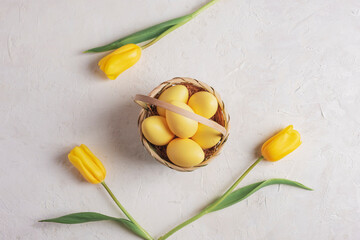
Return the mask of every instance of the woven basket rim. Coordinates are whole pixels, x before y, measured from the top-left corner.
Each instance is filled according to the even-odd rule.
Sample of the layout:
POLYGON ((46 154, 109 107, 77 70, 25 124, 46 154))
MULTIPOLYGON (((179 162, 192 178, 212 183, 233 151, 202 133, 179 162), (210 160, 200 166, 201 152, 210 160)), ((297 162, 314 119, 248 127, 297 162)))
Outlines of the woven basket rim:
POLYGON ((211 152, 207 152, 208 157, 201 163, 195 166, 186 168, 178 166, 173 163, 167 159, 166 152, 165 153, 166 158, 159 155, 164 155, 162 148, 157 147, 146 140, 142 133, 141 126, 143 120, 148 117, 155 114, 151 111, 153 106, 144 105, 140 112, 138 120, 138 127, 141 141, 145 148, 150 154, 154 158, 159 162, 164 165, 170 168, 178 171, 187 172, 206 166, 212 160, 220 153, 224 144, 228 138, 229 134, 230 126, 230 116, 226 111, 225 106, 219 94, 210 86, 202 82, 192 78, 184 77, 176 77, 172 79, 164 82, 160 84, 149 93, 148 96, 157 98, 163 91, 172 86, 181 84, 191 88, 190 84, 197 88, 204 90, 213 94, 216 98, 218 102, 219 106, 218 111, 221 112, 216 114, 221 114, 221 117, 223 117, 223 125, 227 131, 226 135, 222 136, 218 144, 208 150, 204 150, 204 152, 209 151, 211 152))

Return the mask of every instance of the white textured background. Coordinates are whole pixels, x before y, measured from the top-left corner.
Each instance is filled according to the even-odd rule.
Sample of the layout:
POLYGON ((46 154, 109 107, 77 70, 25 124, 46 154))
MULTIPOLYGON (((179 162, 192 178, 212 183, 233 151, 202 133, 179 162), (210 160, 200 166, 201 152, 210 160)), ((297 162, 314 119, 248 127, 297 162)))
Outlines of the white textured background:
POLYGON ((91 223, 81 225, 39 224, 37 220, 80 211, 95 211, 114 216, 122 216, 101 187, 86 183, 67 161, 66 153, 77 144, 84 143, 102 160, 108 171, 107 182, 121 201, 138 221, 154 235, 158 236, 192 215, 224 191, 252 162, 258 155, 259 147, 268 137, 291 123, 301 132, 303 145, 285 159, 276 163, 263 162, 244 180, 243 185, 277 176, 299 181, 315 189, 311 192, 285 186, 269 186, 233 207, 204 217, 174 235, 172 239, 268 239, 272 240, 305 239, 360 239, 360 35, 360 2, 356 0, 276 0, 222 0, 195 19, 144 51, 140 61, 114 81, 106 80, 95 64, 104 54, 81 54, 83 50, 110 42, 120 37, 156 23, 191 12, 206 1, 202 0, 167 1, 163 0, 141 1, 51 0, 0 0, 0 239, 138 239, 130 233, 111 222, 91 223), (230 112, 232 127, 230 137, 221 155, 207 167, 191 173, 182 173, 171 170, 151 159, 140 143, 136 124, 139 107, 131 101, 136 93, 147 93, 160 83, 176 76, 194 77, 211 85, 221 94, 230 112))

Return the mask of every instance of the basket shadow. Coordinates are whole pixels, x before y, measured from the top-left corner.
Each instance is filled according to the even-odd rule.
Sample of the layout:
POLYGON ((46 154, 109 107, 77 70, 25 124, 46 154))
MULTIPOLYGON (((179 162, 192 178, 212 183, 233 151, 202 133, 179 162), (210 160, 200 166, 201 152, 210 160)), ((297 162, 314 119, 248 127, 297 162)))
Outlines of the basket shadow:
POLYGON ((117 106, 101 117, 104 119, 107 124, 106 130, 107 130, 109 146, 117 153, 122 156, 121 160, 124 161, 135 164, 140 161, 144 164, 148 164, 153 165, 157 162, 147 153, 140 140, 138 125, 138 116, 141 109, 137 104, 132 101, 132 99, 128 99, 123 101, 117 106))

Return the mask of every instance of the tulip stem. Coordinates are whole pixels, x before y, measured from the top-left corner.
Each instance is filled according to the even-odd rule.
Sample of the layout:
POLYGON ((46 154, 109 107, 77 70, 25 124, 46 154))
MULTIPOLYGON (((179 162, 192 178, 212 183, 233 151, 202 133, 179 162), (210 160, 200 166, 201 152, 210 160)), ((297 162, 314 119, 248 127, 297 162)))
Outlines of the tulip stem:
POLYGON ((117 199, 105 182, 101 182, 101 183, 109 194, 114 201, 121 210, 128 218, 131 222, 135 224, 148 238, 146 239, 152 240, 154 239, 150 236, 151 235, 144 230, 136 221, 127 211, 121 204, 117 199))
POLYGON ((190 14, 186 15, 187 17, 181 22, 171 27, 155 38, 140 48, 145 49, 148 47, 152 45, 168 34, 181 26, 185 24, 194 18, 198 15, 203 11, 210 7, 212 5, 219 1, 220 0, 212 0, 210 1, 201 7, 197 10, 190 14))
POLYGON ((209 213, 224 200, 227 196, 233 192, 233 191, 237 186, 245 177, 260 161, 264 159, 264 158, 265 157, 261 156, 244 172, 228 190, 219 198, 214 202, 209 205, 205 208, 199 213, 191 218, 180 224, 158 239, 160 240, 164 240, 182 228, 196 220, 208 213, 209 213))
POLYGON ((212 0, 210 1, 191 14, 193 18, 194 17, 195 17, 200 14, 200 13, 208 8, 220 0, 212 0))

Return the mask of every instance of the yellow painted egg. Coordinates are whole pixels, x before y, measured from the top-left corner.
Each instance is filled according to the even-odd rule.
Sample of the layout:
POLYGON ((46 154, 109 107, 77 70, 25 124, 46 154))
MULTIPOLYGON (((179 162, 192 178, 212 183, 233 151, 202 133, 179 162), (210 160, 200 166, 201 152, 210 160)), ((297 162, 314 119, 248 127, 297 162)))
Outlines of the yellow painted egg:
POLYGON ((176 138, 169 143, 167 147, 167 155, 171 162, 181 167, 192 167, 197 165, 201 163, 204 159, 204 152, 200 146, 194 141, 190 139, 186 139, 176 138))
POLYGON ((191 138, 200 145, 202 149, 207 149, 212 147, 216 145, 220 140, 222 136, 222 134, 216 130, 203 124, 199 123, 197 133, 196 131, 195 135, 191 138))
POLYGON ((175 137, 173 133, 170 130, 168 126, 165 118, 160 116, 152 116, 147 118, 142 122, 142 126, 141 129, 143 134, 148 141, 155 145, 161 146, 166 145, 175 137))
POLYGON ((214 95, 208 92, 204 91, 201 91, 196 93, 191 96, 188 102, 188 105, 192 108, 195 113, 209 119, 210 118, 216 113, 218 106, 218 104, 217 100, 214 95))
MULTIPOLYGON (((167 89, 160 95, 158 99, 169 103, 172 101, 177 101, 185 103, 189 102, 188 101, 189 94, 187 88, 183 85, 176 85, 167 89)), ((157 106, 157 110, 160 116, 165 116, 166 113, 164 108, 158 107, 157 106)))
MULTIPOLYGON (((170 130, 177 136, 181 138, 189 138, 193 136, 196 132, 198 127, 198 122, 181 115, 170 111, 171 110, 166 110, 166 120, 170 130)), ((182 102, 176 101, 169 102, 176 106, 184 109, 191 112, 194 112, 188 105, 182 102)))

